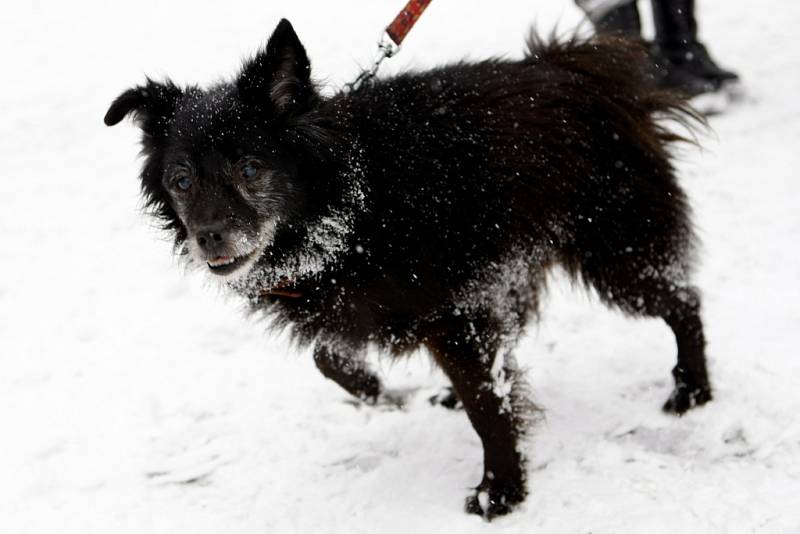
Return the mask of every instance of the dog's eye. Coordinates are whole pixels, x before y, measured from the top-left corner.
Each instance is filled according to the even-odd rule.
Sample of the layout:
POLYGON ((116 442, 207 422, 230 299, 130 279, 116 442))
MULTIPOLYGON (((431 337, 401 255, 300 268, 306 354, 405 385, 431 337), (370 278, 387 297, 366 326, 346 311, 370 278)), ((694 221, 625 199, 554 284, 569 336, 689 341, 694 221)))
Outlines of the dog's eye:
POLYGON ((247 179, 251 179, 257 176, 259 172, 259 167, 257 163, 258 162, 248 161, 241 168, 241 173, 243 177, 247 179))
POLYGON ((192 186, 192 180, 189 176, 184 174, 179 176, 175 181, 176 187, 182 191, 188 191, 192 186))

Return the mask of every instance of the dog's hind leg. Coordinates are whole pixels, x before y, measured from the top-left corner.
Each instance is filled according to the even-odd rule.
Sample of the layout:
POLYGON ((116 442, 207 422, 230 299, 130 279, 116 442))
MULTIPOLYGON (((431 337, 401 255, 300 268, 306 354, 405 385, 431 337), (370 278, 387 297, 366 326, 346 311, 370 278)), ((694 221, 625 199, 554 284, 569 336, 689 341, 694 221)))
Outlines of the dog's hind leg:
POLYGON ((707 371, 705 353, 705 340, 702 321, 700 317, 700 296, 695 288, 680 288, 672 292, 668 307, 660 314, 673 331, 676 337, 678 352, 677 363, 672 372, 675 382, 675 388, 662 408, 666 412, 681 415, 692 407, 704 404, 712 399, 712 394, 707 371))
POLYGON ((596 264, 584 265, 584 277, 596 287, 602 300, 618 307, 627 313, 636 316, 661 317, 675 334, 677 349, 677 363, 672 372, 675 382, 675 387, 663 407, 663 411, 680 415, 695 406, 704 404, 713 398, 706 365, 705 348, 706 343, 700 314, 701 300, 698 291, 684 282, 660 275, 650 266, 637 270, 634 265, 617 263, 614 269, 595 269, 596 264))
POLYGON ((452 319, 438 325, 436 334, 427 338, 426 343, 437 363, 449 378, 452 385, 483 445, 484 459, 484 474, 481 482, 466 502, 466 510, 489 519, 510 512, 513 506, 523 500, 526 494, 524 482, 524 461, 518 446, 524 427, 525 414, 520 413, 522 403, 519 398, 517 375, 510 357, 505 357, 491 329, 480 321, 452 319))
POLYGON ((353 396, 369 404, 376 404, 382 392, 382 386, 380 380, 368 367, 365 361, 359 358, 341 354, 325 345, 320 344, 314 348, 314 360, 317 367, 325 377, 334 381, 353 396))
POLYGON ((664 407, 665 411, 680 415, 695 406, 704 404, 712 398, 705 358, 705 340, 700 312, 701 302, 699 293, 691 284, 694 244, 692 225, 685 195, 676 182, 666 161, 656 154, 643 159, 632 146, 623 144, 615 156, 625 162, 621 170, 608 169, 608 182, 605 187, 598 187, 578 209, 586 216, 578 219, 576 235, 567 258, 573 272, 580 272, 585 281, 595 287, 603 301, 633 316, 657 317, 663 319, 675 334, 677 348, 677 364, 673 371, 675 387, 664 407))

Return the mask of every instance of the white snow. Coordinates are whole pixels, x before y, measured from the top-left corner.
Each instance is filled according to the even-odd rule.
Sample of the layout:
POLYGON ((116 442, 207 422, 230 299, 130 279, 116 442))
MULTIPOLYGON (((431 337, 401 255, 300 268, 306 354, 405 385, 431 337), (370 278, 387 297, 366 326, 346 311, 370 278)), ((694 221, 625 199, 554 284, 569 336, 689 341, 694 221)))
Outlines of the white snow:
MULTIPOLYGON (((285 339, 265 335, 266 326, 241 314, 242 302, 222 299, 197 272, 186 275, 171 256, 171 245, 138 210, 138 131, 129 123, 106 129, 101 120, 112 98, 148 75, 209 84, 233 73, 267 36, 282 15, 291 18, 313 61, 315 75, 334 87, 352 79, 374 54, 374 42, 404 1, 270 2, 6 2, 0 21, 3 78, 0 94, 0 533, 435 533, 800 532, 800 246, 800 97, 799 3, 782 0, 698 2, 703 36, 721 62, 739 70, 745 81, 747 99, 711 121, 714 133, 702 139, 704 150, 684 149, 678 167, 692 199, 703 243, 698 281, 703 290, 715 402, 678 420, 658 411, 668 394, 675 349, 668 328, 656 321, 632 321, 610 311, 560 278, 550 286, 540 327, 531 327, 515 354, 545 415, 526 444, 530 497, 515 514, 488 524, 461 511, 463 499, 481 475, 481 447, 464 414, 429 406, 426 398, 446 383, 424 355, 398 363, 375 361, 390 386, 417 390, 405 411, 358 407, 315 370, 309 353, 296 353, 285 339)), ((440 0, 433 2, 397 57, 385 63, 383 72, 497 54, 520 55, 528 25, 569 30, 580 18, 571 2, 440 0)))

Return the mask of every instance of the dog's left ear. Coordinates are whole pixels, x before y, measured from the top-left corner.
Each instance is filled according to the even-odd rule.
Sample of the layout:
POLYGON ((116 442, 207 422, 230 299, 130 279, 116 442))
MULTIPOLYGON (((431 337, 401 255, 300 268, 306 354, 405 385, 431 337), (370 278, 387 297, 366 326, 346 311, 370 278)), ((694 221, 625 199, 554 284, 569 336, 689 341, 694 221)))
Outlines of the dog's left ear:
POLYGON ((104 118, 105 125, 112 126, 118 123, 129 114, 133 116, 137 124, 144 132, 146 140, 151 140, 166 135, 169 123, 184 93, 170 81, 161 83, 148 79, 144 86, 139 86, 129 89, 118 96, 110 106, 104 118))
POLYGON ((258 53, 256 57, 246 63, 237 81, 237 86, 242 100, 247 104, 262 110, 268 110, 278 117, 295 114, 307 110, 313 91, 310 80, 310 64, 306 52, 289 21, 282 19, 271 36, 265 49, 258 53))

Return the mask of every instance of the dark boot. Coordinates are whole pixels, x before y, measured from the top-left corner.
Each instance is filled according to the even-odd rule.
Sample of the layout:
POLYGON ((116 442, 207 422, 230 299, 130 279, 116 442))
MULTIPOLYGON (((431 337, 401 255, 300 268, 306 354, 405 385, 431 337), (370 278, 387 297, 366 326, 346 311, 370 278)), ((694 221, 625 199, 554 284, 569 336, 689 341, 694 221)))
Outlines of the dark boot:
POLYGON ((650 49, 651 67, 651 74, 656 86, 677 91, 691 97, 707 93, 712 93, 718 90, 722 85, 718 81, 702 77, 685 67, 682 61, 665 52, 663 48, 657 44, 653 44, 650 49))
POLYGON ((687 93, 696 94, 718 90, 724 83, 738 81, 738 75, 731 71, 721 68, 710 56, 706 48, 697 38, 697 22, 694 15, 694 0, 652 0, 656 37, 653 49, 654 58, 659 67, 663 85, 678 87, 682 84, 684 78, 691 76, 701 79, 709 87, 705 91, 696 83, 689 83, 685 88, 687 93))

